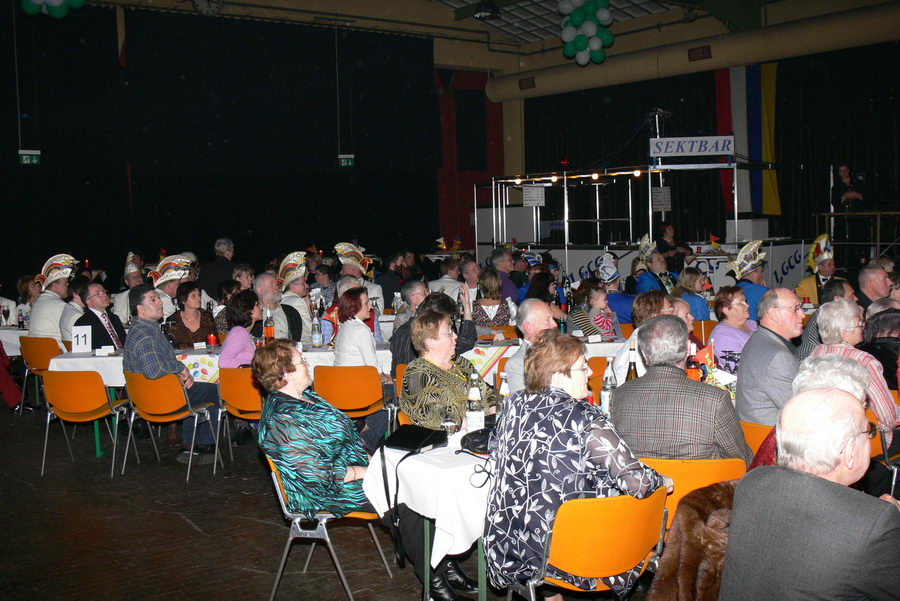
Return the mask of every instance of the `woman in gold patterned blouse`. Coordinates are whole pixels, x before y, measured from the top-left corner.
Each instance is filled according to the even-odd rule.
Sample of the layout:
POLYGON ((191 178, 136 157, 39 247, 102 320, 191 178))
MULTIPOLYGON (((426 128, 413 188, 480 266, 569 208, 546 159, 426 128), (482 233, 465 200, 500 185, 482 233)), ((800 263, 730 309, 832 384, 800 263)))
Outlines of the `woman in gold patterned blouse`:
MULTIPOLYGON (((470 374, 477 372, 471 362, 461 356, 454 358, 456 338, 448 316, 432 311, 427 311, 414 320, 411 329, 411 341, 420 357, 409 364, 404 378, 400 400, 400 408, 409 415, 414 424, 431 429, 438 430, 447 415, 461 425, 464 416, 470 383, 470 374)), ((478 383, 487 413, 493 413, 500 409, 501 398, 493 388, 479 378, 478 383)))

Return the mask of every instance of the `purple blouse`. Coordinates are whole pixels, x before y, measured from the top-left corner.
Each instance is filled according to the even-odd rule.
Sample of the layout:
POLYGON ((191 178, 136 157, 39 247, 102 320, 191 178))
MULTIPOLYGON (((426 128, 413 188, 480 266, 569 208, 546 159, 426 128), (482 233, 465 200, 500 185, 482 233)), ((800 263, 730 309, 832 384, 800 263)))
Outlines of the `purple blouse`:
POLYGON ((710 342, 714 341, 714 353, 718 366, 723 367, 724 362, 722 355, 724 352, 729 351, 740 354, 744 346, 758 326, 757 322, 747 319, 746 324, 750 331, 746 331, 735 327, 723 322, 719 322, 713 330, 710 336, 710 342))
POLYGON ((252 363, 255 351, 255 346, 252 340, 250 332, 245 328, 241 326, 235 326, 229 331, 221 350, 218 364, 220 368, 235 368, 252 363))

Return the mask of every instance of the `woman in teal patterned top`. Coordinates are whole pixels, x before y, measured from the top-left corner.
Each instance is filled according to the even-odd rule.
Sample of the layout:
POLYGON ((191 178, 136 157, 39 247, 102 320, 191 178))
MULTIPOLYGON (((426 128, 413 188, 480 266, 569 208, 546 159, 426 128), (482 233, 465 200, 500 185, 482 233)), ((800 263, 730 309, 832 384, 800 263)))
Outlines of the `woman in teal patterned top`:
POLYGON ((356 510, 371 510, 361 486, 369 460, 361 439, 349 418, 311 390, 308 364, 290 341, 276 340, 257 350, 253 360, 253 370, 256 378, 269 393, 263 405, 258 437, 260 448, 278 466, 287 498, 288 508, 293 512, 303 513, 312 518, 316 512, 329 512, 339 517, 356 510))

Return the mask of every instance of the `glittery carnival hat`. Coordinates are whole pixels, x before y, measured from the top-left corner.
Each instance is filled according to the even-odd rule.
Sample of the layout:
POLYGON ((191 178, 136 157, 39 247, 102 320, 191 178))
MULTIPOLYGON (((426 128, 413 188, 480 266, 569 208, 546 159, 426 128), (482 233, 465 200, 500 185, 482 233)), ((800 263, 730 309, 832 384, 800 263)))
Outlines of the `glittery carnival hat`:
POLYGON ((183 255, 172 255, 162 259, 154 270, 150 271, 149 275, 153 282, 154 288, 173 280, 181 280, 189 275, 191 264, 191 259, 183 255))
POLYGON ((607 263, 603 262, 597 269, 598 278, 605 284, 612 282, 621 277, 620 274, 615 265, 611 263, 607 263))
POLYGON ((808 256, 808 264, 814 273, 817 273, 819 264, 824 261, 829 259, 833 259, 834 255, 828 234, 822 234, 815 240, 810 248, 808 256))
POLYGON ((521 252, 521 258, 528 263, 529 267, 543 263, 543 257, 539 254, 535 252, 531 251, 521 252))
POLYGON ((742 247, 734 261, 728 264, 727 267, 734 271, 736 280, 740 280, 749 273, 760 267, 764 264, 765 252, 760 252, 761 240, 755 240, 748 243, 742 247))
POLYGON ((127 257, 125 266, 124 275, 127 275, 131 273, 140 273, 141 270, 138 267, 136 262, 137 256, 134 252, 129 252, 127 257))
POLYGON ((35 281, 41 284, 43 291, 53 282, 57 280, 70 277, 77 262, 70 254, 57 254, 46 261, 40 273, 35 277, 35 281))
POLYGON ((307 273, 306 256, 306 251, 296 251, 288 254, 280 264, 278 275, 275 282, 284 290, 296 279, 305 277, 307 273))
POLYGON ((342 242, 337 244, 334 248, 339 256, 340 262, 345 265, 353 265, 357 267, 364 273, 368 270, 368 268, 371 263, 371 259, 364 257, 363 253, 365 248, 356 246, 350 243, 342 242))
POLYGON ((640 262, 635 266, 635 271, 642 270, 649 271, 648 262, 651 255, 657 251, 657 249, 655 241, 651 240, 649 234, 645 234, 639 241, 638 249, 640 262))

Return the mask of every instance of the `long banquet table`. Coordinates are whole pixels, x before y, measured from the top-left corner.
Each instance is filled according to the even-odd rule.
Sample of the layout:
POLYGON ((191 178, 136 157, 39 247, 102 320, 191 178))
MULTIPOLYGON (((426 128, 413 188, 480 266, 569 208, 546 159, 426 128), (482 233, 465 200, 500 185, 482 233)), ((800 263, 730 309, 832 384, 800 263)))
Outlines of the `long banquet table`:
POLYGON ((7 356, 17 356, 21 354, 21 350, 19 338, 28 334, 28 330, 21 330, 14 326, 4 326, 0 328, 0 341, 7 356))

